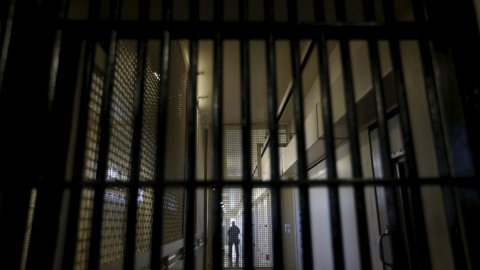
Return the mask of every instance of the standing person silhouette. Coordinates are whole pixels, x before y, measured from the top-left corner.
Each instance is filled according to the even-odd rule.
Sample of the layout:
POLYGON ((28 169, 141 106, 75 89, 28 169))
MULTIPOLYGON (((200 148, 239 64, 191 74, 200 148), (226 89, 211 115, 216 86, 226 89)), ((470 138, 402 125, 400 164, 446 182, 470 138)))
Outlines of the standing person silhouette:
POLYGON ((235 221, 232 221, 232 226, 228 229, 227 233, 229 238, 228 243, 229 247, 229 251, 228 256, 231 257, 232 257, 232 245, 235 244, 235 249, 237 260, 239 256, 239 252, 238 245, 240 241, 238 237, 238 236, 240 233, 240 229, 235 225, 235 221))

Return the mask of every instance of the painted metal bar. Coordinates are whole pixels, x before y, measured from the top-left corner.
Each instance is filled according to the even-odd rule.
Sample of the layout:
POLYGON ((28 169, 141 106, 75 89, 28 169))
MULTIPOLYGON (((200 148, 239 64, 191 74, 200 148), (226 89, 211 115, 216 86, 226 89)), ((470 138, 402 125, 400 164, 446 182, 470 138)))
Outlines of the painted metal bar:
POLYGON ((3 82, 3 78, 5 70, 8 55, 8 51, 10 43, 11 33, 12 35, 13 17, 15 12, 15 8, 16 0, 10 0, 9 4, 4 6, 8 6, 8 11, 5 22, 2 23, 2 29, 1 29, 3 37, 2 38, 2 43, 0 49, 0 93, 1 93, 3 82))
MULTIPOLYGON (((64 254, 62 262, 62 269, 74 269, 75 254, 78 236, 78 228, 82 188, 81 183, 86 180, 84 175, 85 161, 85 151, 75 151, 72 183, 74 184, 71 190, 67 225, 66 238, 64 248, 64 254)), ((85 149, 86 144, 88 121, 89 102, 92 89, 92 75, 95 68, 95 51, 96 41, 92 39, 88 39, 85 43, 85 49, 80 100, 78 124, 77 128, 80 132, 77 133, 76 145, 75 149, 85 149)), ((94 21, 99 20, 100 1, 91 0, 89 3, 89 9, 88 16, 89 20, 94 21)))
MULTIPOLYGON (((275 51, 275 42, 272 33, 268 32, 266 39, 267 87, 267 112, 269 136, 270 162, 270 175, 272 183, 280 181, 279 166, 278 139, 278 125, 276 120, 277 104, 276 66, 275 51)), ((273 265, 275 269, 284 269, 283 258, 283 245, 282 234, 280 226, 272 226, 273 246, 273 265)), ((272 224, 281 224, 281 213, 280 202, 281 200, 280 189, 276 188, 271 188, 271 208, 272 224)), ((274 13, 272 0, 266 0, 264 3, 265 21, 269 24, 273 24, 273 17, 274 13)))
MULTIPOLYGON (((141 161, 140 157, 141 149, 144 105, 145 87, 145 75, 147 51, 147 40, 140 38, 137 42, 137 64, 135 88, 135 98, 133 112, 133 131, 131 151, 131 177, 130 182, 134 184, 138 184, 140 180, 141 167, 141 161)), ((135 185, 128 189, 128 208, 127 217, 126 240, 124 254, 123 269, 135 269, 136 236, 137 232, 138 194, 139 192, 138 187, 135 185)), ((150 5, 150 0, 140 0, 139 17, 140 21, 147 21, 148 17, 148 9, 150 5)))
MULTIPOLYGON (((213 175, 212 173, 213 179, 222 182, 224 177, 223 172, 223 40, 221 34, 217 33, 214 40, 214 66, 213 89, 213 112, 212 116, 213 138, 213 175)), ((222 212, 220 208, 220 203, 223 189, 221 184, 216 187, 213 196, 213 206, 212 213, 214 218, 213 231, 213 253, 222 251, 222 212)), ((214 0, 214 20, 217 24, 223 21, 223 0, 214 0)), ((222 269, 223 258, 219 256, 213 256, 213 270, 222 269)))
MULTIPOLYGON (((252 164, 251 163, 252 157, 251 128, 250 92, 250 64, 249 57, 250 53, 249 42, 248 38, 242 38, 240 42, 241 83, 241 94, 242 118, 241 122, 242 128, 242 161, 243 165, 242 169, 243 175, 242 175, 244 183, 246 184, 243 189, 244 193, 244 198, 243 202, 244 210, 244 219, 243 234, 243 250, 244 268, 249 269, 253 269, 253 231, 252 227, 253 223, 252 218, 252 188, 248 185, 251 181, 252 164)), ((249 18, 249 10, 248 0, 239 0, 239 22, 242 23, 248 22, 249 18)))
POLYGON ((352 176, 355 178, 361 178, 362 176, 361 160, 360 156, 357 119, 356 106, 356 99, 353 84, 353 80, 352 67, 349 44, 349 40, 343 39, 340 42, 341 53, 342 69, 344 86, 345 96, 346 112, 348 125, 348 129, 350 149, 351 160, 352 166, 352 176))
MULTIPOLYGON (((370 62, 370 66, 372 74, 372 81, 376 107, 376 114, 378 125, 379 138, 381 163, 382 163, 382 178, 389 179, 393 178, 392 166, 390 156, 390 148, 388 140, 388 131, 383 92, 383 86, 379 60, 379 53, 377 40, 370 39, 368 42, 370 62)), ((393 257, 396 268, 406 268, 408 263, 407 257, 404 246, 404 242, 400 225, 400 220, 397 206, 398 204, 396 195, 396 191, 394 188, 386 187, 385 192, 386 202, 388 211, 387 216, 389 224, 389 231, 392 243, 393 257)))
MULTIPOLYGON (((391 162, 388 131, 384 99, 382 77, 380 66, 378 43, 378 39, 368 38, 368 46, 370 63, 370 67, 372 75, 372 83, 375 102, 375 107, 378 126, 381 165, 382 173, 381 178, 389 179, 393 179, 392 163, 391 162)), ((405 245, 400 225, 400 220, 398 210, 398 204, 395 187, 385 187, 384 189, 386 200, 386 206, 388 210, 387 216, 390 236, 392 245, 392 254, 394 266, 397 268, 403 269, 408 267, 408 262, 407 255, 405 251, 405 245)), ((373 3, 369 0, 364 0, 364 16, 366 21, 374 20, 373 3)))
MULTIPOLYGON (((287 98, 281 103, 277 116, 276 120, 278 124, 279 123, 288 104, 293 94, 293 86, 291 86, 287 91, 287 98)), ((304 58, 302 59, 300 67, 300 72, 302 73, 316 45, 316 41, 313 39, 310 43, 304 58)))
MULTIPOLYGON (((290 43, 292 70, 292 82, 294 94, 294 115, 297 144, 297 151, 298 181, 302 183, 308 181, 307 170, 307 163, 305 151, 306 147, 305 136, 303 98, 303 92, 301 79, 299 39, 294 34, 290 39, 290 43)), ((300 185, 299 187, 300 199, 300 206, 302 210, 300 214, 302 233, 301 232, 303 255, 303 267, 306 269, 312 269, 313 265, 311 235, 310 206, 309 191, 308 186, 300 185)), ((287 2, 288 10, 288 20, 290 24, 294 25, 298 24, 297 3, 295 0, 290 0, 287 2)))
MULTIPOLYGON (((158 117, 157 136, 156 167, 154 189, 154 200, 152 228, 152 244, 150 262, 150 266, 152 270, 158 270, 163 269, 162 263, 163 229, 163 217, 164 189, 163 184, 165 180, 164 174, 165 166, 167 114, 168 110, 169 82, 170 39, 170 29, 166 28, 162 32, 161 48, 160 55, 160 69, 161 79, 158 94, 158 117)), ((165 23, 171 21, 172 17, 172 0, 167 0, 163 2, 162 19, 165 23)))
MULTIPOLYGON (((331 101, 328 59, 326 40, 324 33, 321 33, 318 43, 318 49, 320 81, 320 89, 325 146, 328 179, 337 180, 336 160, 335 149, 334 132, 333 127, 331 101)), ((339 198, 337 185, 332 185, 328 187, 329 201, 331 231, 334 265, 335 269, 345 269, 343 249, 343 238, 341 228, 341 220, 339 198)), ((315 17, 317 21, 323 21, 325 18, 324 5, 323 1, 316 4, 315 11, 315 17)), ((337 19, 345 19, 344 3, 335 2, 341 7, 336 6, 337 14, 337 19)))
MULTIPOLYGON (((296 25, 291 25, 285 22, 275 22, 275 24, 270 26, 263 22, 249 22, 245 24, 241 24, 227 21, 216 23, 212 21, 199 21, 197 24, 193 25, 188 22, 178 21, 167 23, 160 21, 151 21, 147 23, 141 23, 137 21, 121 21, 116 24, 119 30, 119 38, 124 39, 137 38, 139 35, 146 38, 154 38, 158 37, 159 29, 163 29, 166 27, 177 30, 171 33, 171 39, 189 39, 195 37, 199 39, 214 39, 217 33, 221 33, 223 40, 234 39, 238 39, 243 36, 252 39, 260 39, 264 38, 266 32, 271 32, 276 39, 288 39, 292 34, 296 34, 299 39, 310 39, 320 32, 324 32, 328 39, 337 39, 347 37, 351 39, 366 39, 370 38, 379 39, 387 39, 391 37, 396 37, 402 39, 415 39, 421 37, 436 37, 440 39, 446 39, 444 33, 437 28, 430 22, 423 23, 405 22, 399 22, 391 26, 386 26, 385 23, 379 22, 350 23, 332 22, 310 23, 306 22, 296 25), (141 28, 141 33, 137 30, 141 28)), ((79 37, 86 38, 90 36, 100 37, 108 31, 109 25, 107 21, 103 20, 94 25, 85 20, 69 20, 64 23, 65 30, 77 32, 79 37)), ((456 33, 458 36, 453 35, 452 38, 461 38, 460 34, 456 33)))
MULTIPOLYGON (((117 31, 112 27, 109 37, 108 44, 103 93, 102 98, 102 105, 100 115, 100 124, 101 130, 99 146, 98 163, 95 181, 99 183, 105 183, 108 171, 108 152, 111 132, 109 123, 111 115, 113 88, 115 57, 117 42, 117 31)), ((104 192, 105 188, 102 184, 95 187, 93 216, 92 217, 92 226, 90 242, 90 248, 88 266, 89 270, 98 269, 100 265, 100 258, 103 216, 104 192)), ((112 1, 110 9, 110 18, 112 22, 116 21, 119 17, 121 4, 120 0, 112 1)))
MULTIPOLYGON (((407 187, 401 189, 404 212, 406 237, 407 239, 406 243, 409 249, 410 261, 411 267, 415 269, 431 269, 431 263, 428 244, 427 235, 420 189, 415 187, 407 187)), ((397 93, 397 97, 401 127, 401 132, 405 150, 405 155, 407 162, 407 173, 406 178, 402 181, 411 181, 410 178, 415 178, 418 176, 413 145, 413 139, 410 130, 409 118, 403 76, 399 40, 392 37, 389 41, 395 87, 397 93)), ((394 4, 392 0, 386 0, 383 5, 386 23, 391 24, 396 23, 394 4)))
MULTIPOLYGON (((196 190, 193 185, 196 180, 196 169, 197 161, 196 157, 197 107, 197 86, 198 52, 198 40, 192 39, 189 44, 189 66, 189 78, 187 94, 187 139, 185 156, 186 164, 185 178, 186 178, 186 212, 185 255, 185 269, 194 269, 195 261, 194 247, 196 212, 195 206, 196 198, 196 190)), ((194 23, 197 22, 196 18, 191 18, 189 22, 194 23)), ((190 12, 194 12, 196 15, 196 10, 191 9, 190 12)))
MULTIPOLYGON (((442 188, 442 192, 447 222, 455 265, 457 269, 468 269, 467 260, 465 248, 461 232, 459 218, 457 208, 457 203, 455 197, 455 192, 453 187, 449 185, 444 185, 442 188)), ((446 148, 444 147, 444 139, 442 133, 433 132, 434 136, 440 136, 440 138, 436 138, 434 141, 438 143, 442 142, 441 148, 436 148, 437 162, 439 167, 447 161, 439 161, 442 155, 446 157, 446 148)), ((412 4, 414 13, 415 21, 420 22, 426 21, 423 3, 419 1, 413 1, 412 4)), ((424 53, 428 55, 430 54, 429 50, 428 40, 421 41, 424 44, 419 46, 423 48, 422 56, 424 53)), ((449 171, 443 171, 443 175, 449 175, 449 171)), ((428 57, 421 60, 429 61, 428 57)), ((432 67, 424 66, 424 68, 434 68, 432 67)), ((431 121, 433 121, 433 117, 431 117, 431 121)), ((436 91, 436 86, 434 90, 436 91)))
MULTIPOLYGON (((64 182, 62 178, 65 174, 64 159, 59 160, 58 156, 66 156, 68 151, 64 146, 68 142, 68 138, 58 136, 70 131, 69 127, 65 129, 60 128, 65 121, 70 121, 66 117, 71 112, 71 108, 65 104, 73 102, 73 95, 69 97, 63 93, 56 97, 55 110, 52 110, 54 96, 57 80, 57 74, 60 57, 60 45, 62 38, 60 26, 68 6, 66 0, 58 0, 39 4, 39 18, 43 20, 39 29, 32 28, 33 31, 40 31, 45 39, 37 47, 46 52, 44 57, 37 59, 40 69, 45 68, 40 74, 41 78, 38 82, 42 96, 39 103, 44 107, 37 111, 41 116, 43 124, 47 133, 39 136, 43 143, 38 150, 45 153, 43 157, 43 161, 39 161, 42 168, 39 172, 39 176, 47 181, 51 181, 55 183, 64 182), (54 151, 45 151, 50 146, 54 146, 54 151), (53 168, 51 164, 56 164, 53 168)), ((64 237, 61 233, 64 225, 61 221, 67 207, 62 204, 62 197, 69 195, 58 187, 54 187, 47 189, 38 189, 35 205, 35 213, 32 226, 26 269, 31 269, 43 264, 47 268, 55 266, 56 244, 63 243, 64 237)))
MULTIPOLYGON (((429 106, 430 119, 432 126, 435 150, 439 172, 440 177, 447 177, 451 175, 447 151, 445 144, 445 138, 442 125, 442 122, 436 86, 433 70, 432 57, 429 43, 427 39, 420 39, 418 41, 420 49, 425 85, 429 106)), ((415 13, 415 19, 419 21, 424 21, 425 19, 423 13, 417 6, 415 13)))
MULTIPOLYGON (((279 107, 276 119, 277 123, 278 124, 281 120, 282 116, 286 109, 294 92, 293 89, 293 85, 291 85, 287 90, 287 94, 286 92, 287 97, 283 100, 279 107)), ((300 68, 300 72, 302 73, 316 45, 316 41, 312 40, 310 43, 304 58, 302 60, 300 68)), ((261 153, 261 156, 263 156, 270 142, 270 137, 268 137, 264 147, 261 153)))
MULTIPOLYGON (((355 178, 362 178, 362 173, 359 142, 355 99, 355 95, 353 85, 352 65, 351 60, 348 40, 340 40, 341 53, 342 69, 344 84, 345 97, 347 120, 348 126, 349 144, 352 168, 352 176, 355 178)), ((354 192, 357 223, 357 232, 358 234, 360 258, 362 269, 371 269, 372 267, 370 249, 369 244, 367 218, 364 189, 364 186, 354 187, 354 192)))
MULTIPOLYGON (((319 56, 320 88, 324 134, 326 154, 327 171, 328 179, 337 180, 335 149, 331 102, 329 72, 326 40, 323 34, 318 42, 319 46, 319 56)), ((335 269, 344 269, 343 238, 341 228, 341 220, 339 199, 338 190, 338 186, 334 185, 328 187, 329 201, 330 217, 332 244, 335 269)))

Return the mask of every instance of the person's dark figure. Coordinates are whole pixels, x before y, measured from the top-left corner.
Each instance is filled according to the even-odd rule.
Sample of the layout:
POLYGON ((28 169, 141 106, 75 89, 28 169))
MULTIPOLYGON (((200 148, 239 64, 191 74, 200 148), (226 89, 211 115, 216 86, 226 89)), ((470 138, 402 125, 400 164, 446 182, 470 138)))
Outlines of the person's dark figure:
POLYGON ((231 257, 232 257, 232 246, 234 243, 235 247, 235 250, 237 258, 237 260, 239 256, 239 252, 238 245, 240 241, 238 237, 238 236, 240 233, 240 229, 235 225, 235 221, 232 221, 232 226, 228 229, 227 233, 229 238, 228 243, 229 247, 229 251, 228 256, 231 257))

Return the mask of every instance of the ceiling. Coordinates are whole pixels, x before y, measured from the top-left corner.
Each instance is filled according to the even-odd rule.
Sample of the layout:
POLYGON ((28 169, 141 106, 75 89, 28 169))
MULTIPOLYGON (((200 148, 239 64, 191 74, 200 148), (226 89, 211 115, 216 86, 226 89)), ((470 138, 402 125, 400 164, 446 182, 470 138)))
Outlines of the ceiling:
MULTIPOLYGON (((223 124, 241 124, 240 73, 240 44, 238 40, 224 40, 223 45, 223 124)), ((251 40, 249 44, 250 52, 250 103, 252 124, 265 124, 267 120, 266 67, 266 45, 264 40, 251 40)), ((198 98, 198 106, 205 125, 210 124, 212 115, 213 63, 213 40, 199 40, 198 77, 197 86, 198 98)), ((288 40, 275 40, 275 46, 276 54, 277 104, 280 105, 291 82, 291 61, 290 45, 288 40)), ((302 82, 304 94, 310 89, 318 74, 317 50, 315 50, 302 74, 302 82)), ((313 0, 298 0, 297 5, 299 22, 313 22, 314 18, 313 10, 313 0)), ((71 0, 69 16, 70 19, 86 19, 88 12, 88 0, 71 0)), ((347 16, 348 21, 359 21, 363 20, 362 0, 346 0, 347 16)), ((258 0, 249 0, 248 21, 264 21, 264 1, 258 0)), ((138 1, 122 1, 121 20, 138 20, 138 1)), ((189 0, 175 0, 173 4, 173 20, 188 20, 189 0)), ((224 21, 238 21, 238 6, 239 0, 224 1, 223 17, 224 21)), ((201 21, 213 21, 213 7, 214 0, 200 0, 199 17, 201 21)), ((274 0, 274 21, 287 21, 287 0, 274 0)), ((162 0, 150 0, 150 20, 161 20, 162 0)), ((334 0, 325 0, 325 6, 326 21, 335 21, 334 0)), ((402 17, 411 1, 403 1, 397 0, 395 4, 397 19, 402 17)), ((281 120, 282 124, 290 123, 293 116, 293 107, 290 102, 281 120)), ((299 44, 302 60, 310 41, 302 40, 299 44)), ((374 0, 377 17, 382 19, 381 8, 381 0, 374 0)), ((102 1, 102 17, 106 18, 108 14, 108 5, 102 1)), ((184 49, 186 58, 188 62, 188 41, 180 41, 184 49)), ((329 43, 329 52, 331 52, 336 43, 329 43)))
MULTIPOLYGON (((223 44, 223 124, 241 124, 241 114, 240 45, 239 41, 233 40, 225 40, 223 44)), ((252 124, 265 124, 267 112, 267 95, 266 90, 267 86, 266 75, 266 45, 265 41, 257 40, 253 40, 249 42, 250 54, 250 96, 251 118, 252 124)), ((197 83, 198 107, 204 119, 205 124, 211 124, 213 88, 213 48, 214 42, 211 40, 200 40, 199 45, 198 74, 197 83)), ((290 43, 286 40, 278 40, 275 44, 276 53, 277 101, 278 106, 282 102, 291 82, 291 72, 290 43)), ((304 92, 308 91, 318 75, 316 61, 311 60, 303 73, 303 78, 304 92)), ((281 121, 288 124, 292 115, 292 110, 290 105, 281 121)), ((311 41, 300 41, 300 51, 304 54, 311 41)), ((183 47, 188 60, 188 41, 181 41, 183 47)), ((316 57, 316 51, 311 57, 312 60, 316 57)))

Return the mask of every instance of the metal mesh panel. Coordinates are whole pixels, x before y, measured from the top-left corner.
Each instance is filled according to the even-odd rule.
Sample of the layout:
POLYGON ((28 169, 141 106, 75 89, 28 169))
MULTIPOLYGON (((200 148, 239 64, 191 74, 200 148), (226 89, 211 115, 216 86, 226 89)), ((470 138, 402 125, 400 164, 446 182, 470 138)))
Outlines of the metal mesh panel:
POLYGON ((271 201, 271 190, 267 188, 254 188, 252 191, 252 202, 253 238, 254 260, 254 266, 259 267, 273 267, 273 247, 272 232, 271 201))
POLYGON ((98 67, 93 70, 90 95, 88 117, 86 142, 85 157, 85 176, 86 180, 91 180, 95 178, 97 168, 98 154, 99 148, 100 126, 100 121, 101 99, 103 92, 103 82, 104 76, 98 67))
POLYGON ((108 158, 109 161, 107 181, 112 180, 116 180, 125 181, 129 179, 130 175, 131 142, 133 133, 132 128, 134 96, 135 92, 135 77, 137 58, 136 59, 137 43, 133 40, 122 40, 118 42, 118 47, 116 53, 116 60, 114 80, 114 87, 112 99, 112 107, 110 123, 111 129, 111 135, 108 158))
MULTIPOLYGON (((103 92, 103 75, 98 67, 95 67, 92 73, 91 87, 89 103, 89 108, 87 121, 85 159, 84 180, 86 181, 90 181, 95 179, 97 169, 100 133, 100 120, 101 100, 103 92)), ((79 218, 77 246, 76 248, 75 269, 86 269, 89 255, 88 253, 90 244, 91 224, 91 220, 93 212, 93 198, 94 194, 93 190, 87 189, 82 190, 79 218)))
POLYGON ((243 224, 243 190, 240 188, 225 188, 223 192, 221 205, 223 210, 223 232, 222 239, 223 237, 224 267, 243 267, 243 233, 244 229, 243 224), (237 236, 234 232, 233 222, 235 222, 235 226, 239 228, 240 232, 237 236), (235 243, 238 243, 238 254, 236 251, 235 243))
POLYGON ((140 189, 139 194, 137 201, 138 205, 137 222, 136 250, 136 254, 142 253, 150 250, 151 246, 152 225, 153 211, 153 200, 154 198, 153 193, 153 189, 147 188, 149 189, 140 189))
MULTIPOLYGON (((160 76, 158 70, 160 44, 159 41, 148 41, 147 54, 145 69, 144 84, 145 89, 143 117, 140 165, 140 181, 152 181, 155 176, 155 164, 157 129, 157 101, 160 76)), ((152 234, 151 228, 152 226, 153 204, 153 189, 139 189, 139 196, 137 200, 138 206, 137 221, 136 254, 142 253, 150 250, 151 243, 150 239, 152 234)))
MULTIPOLYGON (((184 61, 180 46, 178 42, 172 42, 169 69, 169 95, 166 143, 165 179, 176 181, 184 179, 186 127, 186 91, 188 83, 188 71, 184 61)), ((183 223, 184 217, 183 213, 184 197, 184 190, 176 188, 166 188, 164 198, 164 244, 172 243, 183 238, 183 223)))
POLYGON ((75 269, 87 269, 89 252, 88 254, 90 244, 91 226, 91 222, 93 211, 93 199, 94 191, 90 189, 83 189, 82 192, 82 199, 80 208, 78 230, 77 248, 76 254, 75 265, 75 269))
MULTIPOLYGON (((197 109, 197 136, 196 140, 197 158, 197 180, 201 181, 205 180, 205 173, 204 146, 203 148, 204 142, 203 126, 200 114, 197 109)), ((204 201, 205 197, 204 195, 205 189, 196 189, 196 234, 204 232, 204 222, 205 208, 204 201)))
POLYGON ((127 213, 126 196, 126 190, 114 189, 106 189, 105 194, 104 210, 102 228, 101 255, 100 263, 103 265, 123 259, 126 228, 127 213))
MULTIPOLYGON (((227 129, 225 132, 225 142, 226 164, 226 178, 242 178, 242 131, 239 129, 227 129)), ((259 150, 257 146, 260 144, 263 146, 267 140, 268 136, 268 131, 264 129, 251 129, 251 156, 252 176, 256 177, 260 177, 259 162, 258 160, 259 150)), ((279 144, 287 144, 286 129, 279 129, 279 144)))
POLYGON ((28 216, 27 221, 27 228, 25 234, 24 246, 22 254, 22 260, 20 268, 22 270, 24 270, 26 266, 27 257, 28 253, 28 249, 29 245, 32 226, 34 211, 35 213, 35 204, 37 195, 37 191, 36 189, 32 189, 29 208, 28 216))
POLYGON ((242 175, 242 162, 241 157, 242 153, 241 130, 226 130, 225 138, 226 168, 226 174, 227 178, 240 178, 242 175))
MULTIPOLYGON (((110 122, 111 133, 110 142, 108 153, 108 170, 107 181, 128 181, 130 177, 131 153, 131 148, 133 132, 132 128, 133 120, 133 109, 135 90, 135 76, 137 60, 137 43, 133 40, 119 40, 116 52, 116 60, 113 85, 112 108, 110 122)), ((125 246, 126 224, 127 212, 126 189, 116 188, 110 188, 105 190, 104 210, 102 228, 101 255, 100 264, 102 265, 122 259, 125 246)))

